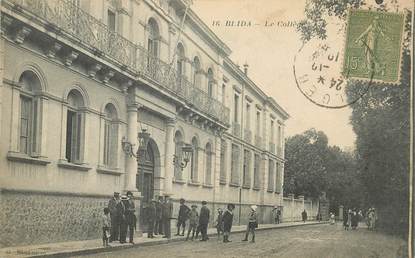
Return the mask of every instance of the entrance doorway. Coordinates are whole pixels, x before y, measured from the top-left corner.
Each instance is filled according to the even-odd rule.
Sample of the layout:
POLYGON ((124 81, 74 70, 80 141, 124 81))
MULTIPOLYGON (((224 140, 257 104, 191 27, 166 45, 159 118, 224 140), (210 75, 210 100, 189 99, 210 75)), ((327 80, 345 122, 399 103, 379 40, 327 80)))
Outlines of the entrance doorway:
POLYGON ((151 144, 148 144, 146 149, 143 153, 141 158, 139 159, 137 175, 136 176, 136 187, 141 190, 142 199, 142 203, 147 204, 153 199, 154 195, 154 170, 155 166, 154 159, 154 153, 151 144), (142 179, 140 177, 140 173, 144 173, 142 179))

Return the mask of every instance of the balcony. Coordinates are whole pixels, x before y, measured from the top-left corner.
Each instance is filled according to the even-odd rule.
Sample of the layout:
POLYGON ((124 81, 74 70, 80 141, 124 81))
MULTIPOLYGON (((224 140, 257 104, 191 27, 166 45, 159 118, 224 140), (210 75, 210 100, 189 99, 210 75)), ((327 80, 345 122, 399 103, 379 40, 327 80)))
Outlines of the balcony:
POLYGON ((275 154, 275 144, 271 142, 269 142, 269 151, 274 154, 275 154))
POLYGON ((241 137, 241 125, 237 123, 234 122, 232 125, 232 131, 233 135, 237 137, 241 137))
POLYGON ((222 103, 211 97, 205 92, 197 88, 185 78, 177 78, 175 70, 168 64, 159 59, 148 54, 147 50, 112 31, 104 24, 91 15, 66 0, 46 1, 22 0, 5 0, 1 5, 8 6, 13 11, 33 15, 31 19, 35 20, 37 19, 44 23, 49 30, 53 30, 62 35, 72 37, 72 40, 85 49, 94 54, 110 61, 123 70, 135 75, 140 75, 146 79, 153 82, 168 92, 181 99, 189 106, 203 113, 212 119, 227 126, 229 125, 229 108, 225 107, 222 103))
POLYGON ((244 129, 244 140, 249 143, 251 143, 252 139, 252 131, 248 129, 244 129))
POLYGON ((256 147, 261 149, 263 148, 262 143, 262 137, 261 137, 257 135, 255 137, 255 143, 254 143, 256 147))

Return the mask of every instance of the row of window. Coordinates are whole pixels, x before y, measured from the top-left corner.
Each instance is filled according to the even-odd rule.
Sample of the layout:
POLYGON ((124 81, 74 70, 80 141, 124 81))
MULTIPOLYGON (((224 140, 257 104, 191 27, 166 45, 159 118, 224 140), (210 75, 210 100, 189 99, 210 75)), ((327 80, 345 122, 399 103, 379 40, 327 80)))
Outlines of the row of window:
MULTIPOLYGON (((42 130, 40 118, 42 114, 40 99, 36 93, 40 91, 40 82, 36 75, 30 71, 24 71, 20 77, 19 84, 22 86, 20 95, 19 146, 19 152, 34 157, 40 156, 41 130, 42 130)), ((65 157, 68 162, 77 164, 81 164, 83 159, 85 121, 85 106, 82 94, 77 89, 72 89, 67 96, 66 127, 66 134, 65 157)), ((102 165, 111 168, 117 168, 118 152, 118 135, 119 125, 117 112, 113 104, 109 103, 105 106, 104 113, 104 141, 102 157, 102 165)))
MULTIPOLYGON (((268 191, 274 191, 274 183, 275 185, 275 192, 281 192, 282 168, 281 164, 269 158, 268 173, 268 191), (276 164, 276 168, 275 170, 274 164, 276 164)), ((232 144, 231 163, 231 174, 230 183, 236 185, 240 185, 240 158, 241 154, 239 145, 232 144)), ((242 179, 242 187, 251 188, 251 164, 252 155, 250 150, 244 150, 243 156, 242 179)), ((261 171, 263 171, 262 167, 264 163, 261 160, 261 155, 254 153, 253 189, 260 189, 261 185, 261 171)), ((226 182, 226 173, 225 169, 221 165, 221 173, 220 178, 222 182, 226 182)), ((226 147, 222 148, 221 157, 221 161, 225 161, 225 157, 226 147)))
MULTIPOLYGON (((193 137, 191 142, 193 150, 192 155, 190 159, 190 181, 194 183, 199 183, 199 171, 198 173, 199 165, 199 155, 200 149, 198 140, 196 136, 193 137)), ((204 172, 204 177, 203 181, 205 185, 212 185, 212 162, 213 156, 212 145, 209 141, 205 146, 204 153, 204 165, 205 163, 204 172)), ((182 160, 182 156, 183 136, 180 131, 176 131, 174 139, 175 145, 175 156, 179 159, 177 160, 182 160)), ((174 171, 174 175, 175 179, 179 181, 183 180, 182 170, 179 163, 175 163, 174 171)))

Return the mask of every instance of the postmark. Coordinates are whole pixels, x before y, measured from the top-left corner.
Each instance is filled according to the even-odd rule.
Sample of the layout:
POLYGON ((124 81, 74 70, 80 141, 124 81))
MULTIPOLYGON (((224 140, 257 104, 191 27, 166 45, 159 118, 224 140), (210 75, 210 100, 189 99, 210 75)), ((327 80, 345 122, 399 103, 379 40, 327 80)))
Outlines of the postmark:
POLYGON ((400 13, 378 12, 366 10, 353 10, 349 10, 347 26, 343 67, 342 74, 347 78, 353 78, 357 79, 396 84, 400 82, 400 74, 403 35, 404 27, 404 15, 400 13))
POLYGON ((346 76, 342 74, 343 56, 343 52, 338 42, 328 40, 313 40, 306 43, 299 51, 295 57, 293 69, 295 78, 296 85, 304 96, 313 103, 319 106, 329 108, 343 108, 355 102, 367 92, 370 82, 366 86, 359 89, 359 93, 355 99, 349 99, 346 93, 347 85, 352 82, 346 76))

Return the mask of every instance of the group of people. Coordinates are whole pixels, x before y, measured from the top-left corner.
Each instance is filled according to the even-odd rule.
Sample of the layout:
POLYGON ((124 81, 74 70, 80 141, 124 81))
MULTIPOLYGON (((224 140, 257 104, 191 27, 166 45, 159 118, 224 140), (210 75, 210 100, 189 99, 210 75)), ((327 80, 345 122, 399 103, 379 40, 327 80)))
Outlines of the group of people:
POLYGON ((369 230, 374 230, 375 226, 375 223, 377 219, 375 208, 369 208, 365 216, 362 211, 363 210, 358 210, 355 208, 353 209, 344 210, 343 219, 343 225, 345 230, 349 230, 350 229, 354 230, 357 229, 359 222, 364 220, 365 218, 369 230))
MULTIPOLYGON (((108 201, 108 206, 104 208, 104 213, 102 217, 103 246, 107 246, 114 241, 118 241, 126 244, 127 232, 129 232, 129 243, 133 243, 134 231, 136 229, 137 219, 135 212, 135 206, 132 192, 128 191, 126 195, 121 195, 117 192, 114 192, 114 196, 108 201)), ((207 229, 210 219, 210 212, 206 201, 202 201, 200 211, 197 210, 198 206, 194 203, 190 208, 185 204, 185 200, 181 198, 177 221, 177 231, 176 236, 185 236, 186 223, 188 227, 186 240, 191 240, 198 239, 199 233, 201 237, 200 241, 208 241, 207 229)), ((170 196, 166 195, 151 200, 144 208, 144 221, 147 226, 147 237, 152 239, 156 235, 163 235, 164 238, 171 238, 171 221, 173 219, 173 204, 170 196)), ((230 237, 233 221, 235 205, 230 202, 224 211, 218 207, 218 213, 215 222, 215 226, 217 230, 218 240, 223 236, 223 243, 231 242, 230 237)), ((247 241, 250 234, 252 235, 251 242, 255 242, 255 230, 258 226, 257 213, 257 205, 252 205, 250 210, 245 238, 241 241, 247 241)))
MULTIPOLYGON (((201 237, 200 241, 206 241, 209 239, 207 235, 207 230, 210 218, 210 211, 205 200, 201 202, 202 206, 199 213, 198 208, 197 204, 193 204, 190 209, 185 203, 185 199, 180 199, 180 204, 177 222, 177 231, 176 236, 184 236, 185 232, 186 224, 188 224, 188 228, 186 240, 191 240, 198 239, 200 233, 201 237)), ((217 230, 217 235, 219 240, 223 235, 223 242, 226 243, 231 242, 230 237, 233 221, 235 205, 231 203, 229 203, 224 211, 221 207, 217 209, 217 215, 215 221, 215 227, 217 230)), ((251 234, 252 238, 251 242, 255 242, 255 228, 258 227, 256 210, 258 206, 253 205, 250 212, 245 237, 242 241, 248 241, 249 234, 251 234)))
POLYGON ((135 213, 135 205, 133 200, 133 196, 132 192, 128 191, 126 195, 119 196, 121 195, 117 192, 114 192, 114 196, 108 201, 108 206, 104 208, 104 213, 102 217, 103 243, 104 246, 108 246, 108 242, 118 241, 121 243, 126 243, 127 231, 129 232, 129 242, 133 244, 134 231, 136 227, 136 223, 137 219, 135 213))

